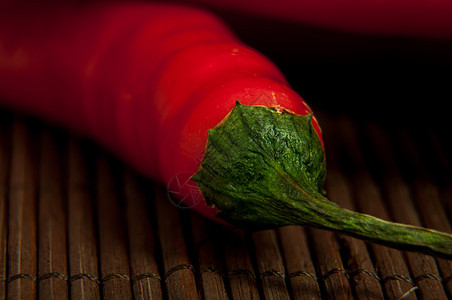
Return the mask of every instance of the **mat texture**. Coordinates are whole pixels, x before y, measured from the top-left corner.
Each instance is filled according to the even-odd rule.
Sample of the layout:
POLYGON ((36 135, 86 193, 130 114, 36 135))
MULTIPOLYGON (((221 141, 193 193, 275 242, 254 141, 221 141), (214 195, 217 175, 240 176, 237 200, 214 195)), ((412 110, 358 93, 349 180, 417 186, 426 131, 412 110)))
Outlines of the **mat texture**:
MULTIPOLYGON (((193 214, 173 200, 165 189, 140 176, 107 154, 92 143, 36 121, 22 118, 6 112, 1 114, 0 152, 0 298, 21 299, 239 299, 446 299, 452 295, 452 262, 416 253, 398 251, 338 234, 310 228, 294 226, 252 233, 224 228, 193 214)), ((345 207, 391 220, 429 227, 450 232, 450 217, 452 212, 451 155, 440 129, 430 127, 400 126, 390 131, 384 125, 373 122, 358 122, 346 116, 319 114, 324 129, 328 159, 328 175, 326 187, 330 199, 345 207)), ((190 186, 172 185, 172 192, 190 186)))

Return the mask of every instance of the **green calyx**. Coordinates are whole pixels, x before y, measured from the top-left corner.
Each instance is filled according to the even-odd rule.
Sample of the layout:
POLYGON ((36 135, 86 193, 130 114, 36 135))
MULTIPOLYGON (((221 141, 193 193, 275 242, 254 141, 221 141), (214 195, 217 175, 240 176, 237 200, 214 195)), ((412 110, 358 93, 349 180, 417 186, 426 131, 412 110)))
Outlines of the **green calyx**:
POLYGON ((312 194, 319 194, 322 188, 325 176, 325 158, 321 143, 311 124, 311 115, 300 116, 284 111, 279 112, 273 108, 243 105, 238 102, 225 121, 209 131, 206 152, 200 168, 192 178, 198 185, 209 205, 214 205, 219 211, 219 216, 236 226, 255 229, 293 224, 295 219, 293 205, 301 199, 309 204, 312 194))
POLYGON ((199 170, 192 178, 197 184, 208 204, 216 207, 219 211, 218 216, 238 227, 255 230, 277 227, 287 225, 307 225, 342 232, 363 239, 402 249, 415 250, 452 258, 452 235, 422 228, 389 222, 341 208, 326 198, 322 189, 326 173, 325 156, 321 142, 312 125, 312 115, 296 115, 288 111, 267 107, 242 105, 238 101, 230 114, 216 127, 209 130, 206 151, 199 170))

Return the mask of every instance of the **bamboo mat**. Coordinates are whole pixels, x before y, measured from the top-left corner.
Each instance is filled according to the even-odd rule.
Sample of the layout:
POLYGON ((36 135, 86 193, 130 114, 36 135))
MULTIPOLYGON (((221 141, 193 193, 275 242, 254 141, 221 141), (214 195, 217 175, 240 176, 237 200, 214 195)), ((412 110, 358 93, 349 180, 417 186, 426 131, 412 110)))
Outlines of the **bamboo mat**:
MULTIPOLYGON (((294 226, 251 233, 221 227, 178 207, 170 199, 165 189, 141 177, 91 143, 39 122, 2 113, 0 138, 0 298, 15 299, 199 299, 446 299, 452 295, 452 262, 415 253, 403 252, 364 242, 343 235, 305 227, 294 226)), ((452 211, 451 156, 443 134, 435 127, 421 128, 403 125, 389 132, 382 123, 357 121, 345 116, 319 115, 325 134, 328 159, 328 175, 326 187, 330 199, 345 207, 395 221, 425 226, 449 232, 452 211)))

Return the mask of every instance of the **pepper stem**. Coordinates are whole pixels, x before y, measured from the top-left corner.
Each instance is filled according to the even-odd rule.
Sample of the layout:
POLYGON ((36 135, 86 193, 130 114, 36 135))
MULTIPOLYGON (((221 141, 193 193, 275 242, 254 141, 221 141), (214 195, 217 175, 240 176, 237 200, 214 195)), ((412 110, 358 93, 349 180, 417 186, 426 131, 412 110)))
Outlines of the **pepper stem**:
MULTIPOLYGON (((392 222, 377 218, 373 216, 352 211, 343 208, 326 199, 322 194, 312 195, 317 198, 312 200, 318 208, 317 215, 322 216, 321 219, 312 218, 310 224, 311 226, 323 229, 339 232, 364 240, 403 250, 416 251, 449 259, 452 259, 452 235, 447 233, 421 227, 392 222), (324 214, 327 210, 330 214, 324 214)), ((303 205, 297 203, 294 208, 300 213, 302 222, 301 223, 305 222, 305 214, 303 205)))
POLYGON ((254 230, 290 225, 307 225, 340 232, 362 239, 401 249, 419 251, 452 259, 452 235, 418 227, 388 222, 371 216, 344 209, 326 198, 322 189, 326 173, 325 156, 321 142, 312 124, 311 115, 296 115, 288 111, 266 107, 241 105, 238 101, 234 108, 225 120, 209 131, 205 154, 199 170, 193 177, 208 204, 216 207, 219 211, 218 216, 238 227, 254 230))

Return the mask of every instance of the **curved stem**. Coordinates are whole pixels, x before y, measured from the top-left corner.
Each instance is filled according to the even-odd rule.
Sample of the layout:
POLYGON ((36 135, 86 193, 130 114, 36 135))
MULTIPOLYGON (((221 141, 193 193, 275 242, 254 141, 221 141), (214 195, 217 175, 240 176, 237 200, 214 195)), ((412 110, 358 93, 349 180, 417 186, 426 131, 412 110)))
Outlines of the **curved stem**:
MULTIPOLYGON (((369 215, 356 212, 345 209, 331 202, 321 195, 318 194, 312 197, 316 199, 311 202, 316 203, 316 208, 312 207, 310 209, 317 210, 316 215, 323 218, 310 218, 310 225, 316 227, 343 233, 368 241, 403 250, 416 251, 424 253, 443 257, 448 259, 452 259, 452 235, 447 233, 415 226, 392 222, 380 219, 369 215)), ((304 212, 305 208, 298 207, 298 201, 296 206, 303 215, 301 224, 304 224, 304 212)))

